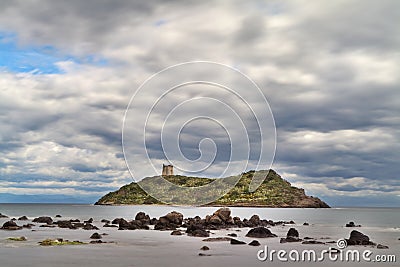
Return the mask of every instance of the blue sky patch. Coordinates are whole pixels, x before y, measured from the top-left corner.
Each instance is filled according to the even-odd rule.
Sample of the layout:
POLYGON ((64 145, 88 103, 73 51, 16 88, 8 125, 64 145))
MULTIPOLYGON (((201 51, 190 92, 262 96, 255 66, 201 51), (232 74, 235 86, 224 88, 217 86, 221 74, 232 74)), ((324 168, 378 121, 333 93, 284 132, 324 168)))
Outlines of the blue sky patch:
POLYGON ((18 44, 18 39, 16 35, 11 33, 4 33, 0 32, 0 68, 7 71, 19 73, 20 72, 27 73, 29 72, 35 74, 56 74, 63 73, 63 70, 58 67, 56 63, 62 61, 71 61, 78 64, 89 64, 93 65, 104 66, 108 63, 106 60, 94 55, 88 55, 80 58, 61 53, 56 47, 48 45, 42 46, 22 46, 18 44))

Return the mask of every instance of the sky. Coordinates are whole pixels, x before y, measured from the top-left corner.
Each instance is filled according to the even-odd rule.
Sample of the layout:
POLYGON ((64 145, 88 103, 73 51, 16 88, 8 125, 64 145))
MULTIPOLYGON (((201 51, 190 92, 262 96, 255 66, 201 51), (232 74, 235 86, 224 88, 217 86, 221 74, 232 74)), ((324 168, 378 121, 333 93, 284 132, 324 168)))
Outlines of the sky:
MULTIPOLYGON (((276 154, 271 167, 294 185, 305 188, 307 194, 317 196, 334 206, 400 206, 399 162, 400 155, 400 2, 395 0, 372 1, 368 0, 324 1, 293 0, 289 1, 49 1, 1 1, 0 16, 0 202, 52 201, 57 202, 94 202, 102 195, 132 181, 122 150, 122 125, 126 109, 133 94, 152 75, 172 65, 192 61, 210 61, 232 66, 252 79, 259 87, 269 104, 276 127, 276 154)), ((179 145, 185 158, 202 162, 202 153, 216 148, 213 164, 205 176, 218 176, 229 160, 230 136, 241 136, 233 115, 216 103, 193 104, 189 110, 176 113, 172 125, 190 115, 207 112, 226 124, 223 128, 208 120, 189 123, 183 128, 179 145), (206 141, 199 145, 206 138, 214 139, 214 143, 206 141), (231 131, 227 135, 224 127, 231 131)), ((246 117, 244 126, 249 133, 252 150, 247 160, 252 167, 257 157, 260 132, 246 111, 232 96, 214 87, 199 85, 181 89, 163 101, 150 122, 146 145, 150 158, 161 168, 165 155, 157 132, 162 122, 160 114, 164 114, 188 99, 205 96, 223 99, 237 108, 236 112, 246 117)), ((167 89, 161 85, 147 88, 131 116, 133 122, 147 112, 148 106, 167 89)), ((143 130, 132 128, 130 150, 134 153, 137 145, 143 142, 143 130)), ((249 93, 252 107, 266 107, 261 98, 249 93)), ((153 173, 151 169, 143 168, 133 174, 137 180, 153 173)), ((245 148, 240 144, 237 149, 245 155, 234 162, 237 167, 247 156, 245 148)), ((202 74, 211 80, 218 76, 209 69, 202 74)), ((182 75, 172 73, 171 81, 179 80, 182 75)), ((138 158, 138 164, 147 159, 138 158)))

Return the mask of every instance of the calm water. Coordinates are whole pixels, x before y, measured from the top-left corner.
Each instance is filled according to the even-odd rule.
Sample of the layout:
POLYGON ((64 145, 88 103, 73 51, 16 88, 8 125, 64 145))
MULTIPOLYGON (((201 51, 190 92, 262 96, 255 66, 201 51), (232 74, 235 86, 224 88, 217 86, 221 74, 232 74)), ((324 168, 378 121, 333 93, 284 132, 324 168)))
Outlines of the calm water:
MULTIPOLYGON (((283 220, 293 220, 297 223, 309 222, 313 224, 328 225, 343 225, 349 221, 353 221, 357 224, 371 227, 400 228, 400 208, 342 208, 320 209, 254 208, 242 208, 232 207, 232 216, 238 216, 241 218, 248 218, 254 214, 258 214, 262 219, 283 220)), ((53 217, 57 214, 61 215, 65 218, 76 218, 83 219, 92 217, 96 220, 107 219, 112 219, 118 217, 122 217, 128 219, 133 219, 136 213, 140 211, 144 211, 152 217, 159 217, 173 210, 180 212, 186 217, 193 217, 197 215, 203 217, 208 214, 212 214, 218 207, 182 207, 160 206, 102 206, 86 205, 64 204, 0 204, 0 213, 5 214, 11 217, 18 217, 24 215, 31 217, 35 217, 45 215, 53 217)))

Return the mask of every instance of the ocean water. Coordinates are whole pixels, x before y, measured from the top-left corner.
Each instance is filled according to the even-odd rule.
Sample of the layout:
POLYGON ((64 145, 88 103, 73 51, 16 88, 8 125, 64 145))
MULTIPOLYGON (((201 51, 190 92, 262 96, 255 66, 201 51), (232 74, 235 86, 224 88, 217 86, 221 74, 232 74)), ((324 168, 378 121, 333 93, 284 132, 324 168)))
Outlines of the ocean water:
MULTIPOLYGON (((0 213, 17 218, 24 215, 31 220, 36 217, 46 215, 54 218, 56 214, 62 215, 63 219, 76 218, 82 220, 93 218, 98 231, 75 230, 55 228, 43 228, 37 225, 31 229, 12 231, 0 230, 0 267, 24 266, 59 267, 86 266, 91 267, 125 267, 138 266, 143 267, 164 266, 208 266, 218 267, 227 266, 288 266, 288 262, 260 262, 257 258, 257 251, 266 245, 273 249, 313 249, 320 251, 334 245, 303 245, 299 243, 280 244, 279 239, 286 236, 289 227, 294 227, 299 231, 301 239, 307 236, 324 242, 347 238, 353 229, 344 227, 350 220, 362 225, 358 230, 370 237, 372 241, 390 246, 388 250, 371 249, 375 255, 384 253, 396 256, 397 262, 375 264, 367 263, 372 266, 399 266, 400 258, 400 208, 352 208, 306 209, 248 208, 231 207, 233 217, 247 218, 256 213, 263 219, 295 221, 296 225, 281 225, 269 229, 279 237, 274 238, 260 239, 261 247, 231 245, 227 242, 205 242, 200 238, 186 236, 171 236, 169 231, 140 230, 128 231, 121 231, 116 228, 104 228, 100 220, 118 218, 133 219, 138 211, 144 211, 152 217, 159 217, 173 210, 183 213, 185 217, 205 216, 214 212, 219 207, 130 206, 109 206, 50 204, 0 204, 0 213), (41 247, 38 242, 48 238, 60 238, 89 242, 92 232, 106 233, 102 240, 113 243, 69 246, 41 247), (25 236, 29 240, 25 242, 9 241, 7 237, 25 236), (210 247, 209 251, 204 252, 199 249, 204 245, 210 247), (210 257, 200 257, 198 253, 207 253, 210 257), (303 222, 308 222, 311 226, 303 226, 303 222)), ((365 266, 366 262, 290 262, 291 266, 365 266)), ((254 239, 246 237, 247 228, 212 231, 211 237, 224 236, 233 232, 237 233, 238 239, 248 243, 254 239)), ((2 218, 0 224, 10 219, 2 218)), ((27 223, 16 221, 19 225, 27 223)), ((362 246, 358 250, 368 249, 362 246)))
MULTIPOLYGON (((283 208, 262 208, 240 207, 229 207, 232 211, 232 216, 237 216, 241 218, 250 218, 253 214, 257 214, 263 219, 270 219, 275 221, 282 220, 293 220, 297 223, 301 223, 305 222, 322 225, 343 225, 350 221, 366 226, 373 227, 400 228, 400 208, 341 208, 319 209, 283 208)), ((57 213, 66 218, 73 218, 84 219, 93 218, 94 220, 109 219, 120 217, 128 219, 134 219, 136 213, 142 211, 149 215, 157 218, 164 215, 173 210, 180 212, 186 217, 193 217, 197 215, 204 217, 208 214, 212 214, 219 207, 184 207, 143 205, 133 206, 102 206, 75 204, 0 204, 0 213, 17 218, 23 215, 30 217, 45 216, 49 216, 54 217, 57 213)))

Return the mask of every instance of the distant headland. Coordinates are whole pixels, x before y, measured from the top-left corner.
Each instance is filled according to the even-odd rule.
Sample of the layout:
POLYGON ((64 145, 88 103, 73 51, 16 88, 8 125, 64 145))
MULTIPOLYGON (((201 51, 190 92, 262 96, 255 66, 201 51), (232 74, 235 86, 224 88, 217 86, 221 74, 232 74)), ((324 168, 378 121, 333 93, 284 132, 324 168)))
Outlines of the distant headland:
MULTIPOLYGON (((265 176, 265 179, 255 192, 249 192, 248 188, 255 171, 250 171, 242 174, 242 176, 235 186, 226 194, 214 202, 207 204, 207 206, 225 206, 248 207, 263 207, 286 208, 330 208, 328 204, 316 197, 306 195, 303 189, 292 186, 289 182, 285 180, 273 170, 265 171, 258 171, 265 176)), ((94 205, 150 205, 152 204, 159 205, 163 204, 146 193, 136 182, 124 186, 116 191, 108 193, 97 201, 94 205)), ((164 166, 163 171, 163 177, 172 183, 181 186, 190 187, 203 186, 215 180, 212 178, 189 177, 178 175, 173 175, 173 171, 172 166, 164 166)), ((147 181, 151 181, 152 177, 146 177, 147 181)))

